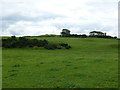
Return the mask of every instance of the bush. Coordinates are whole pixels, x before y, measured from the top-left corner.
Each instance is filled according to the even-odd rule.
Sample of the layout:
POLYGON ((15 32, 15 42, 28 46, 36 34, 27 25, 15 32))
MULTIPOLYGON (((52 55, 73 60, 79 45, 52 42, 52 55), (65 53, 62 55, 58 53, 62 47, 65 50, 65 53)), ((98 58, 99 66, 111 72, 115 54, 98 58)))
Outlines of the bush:
POLYGON ((16 39, 16 36, 11 36, 12 39, 16 39))
POLYGON ((64 48, 69 49, 71 48, 71 46, 67 46, 64 48))
POLYGON ((52 50, 57 49, 57 45, 55 44, 48 44, 43 47, 49 50, 52 50))
POLYGON ((35 49, 39 49, 39 47, 37 46, 32 47, 35 49))
POLYGON ((69 49, 72 47, 70 46, 69 45, 65 43, 55 44, 51 44, 46 40, 42 40, 32 39, 28 39, 24 37, 19 37, 18 40, 15 36, 11 36, 13 37, 6 39, 2 39, 2 47, 7 48, 21 48, 28 47, 32 48, 43 47, 46 49, 50 50, 59 49, 66 48, 64 49, 69 49))
POLYGON ((69 45, 65 43, 63 43, 59 44, 59 45, 67 49, 70 49, 72 47, 70 46, 69 45))
POLYGON ((58 45, 65 47, 69 45, 65 43, 64 43, 62 43, 58 45))
POLYGON ((70 46, 69 45, 65 43, 60 43, 62 44, 48 44, 44 46, 44 48, 50 50, 61 49, 65 48, 66 49, 70 49, 72 47, 70 46))
POLYGON ((62 49, 63 47, 59 45, 58 44, 57 49, 62 49))
POLYGON ((24 37, 19 37, 18 40, 15 36, 11 36, 13 37, 6 39, 2 39, 2 47, 9 48, 18 48, 16 47, 20 48, 27 47, 31 47, 38 46, 38 47, 42 46, 42 47, 46 45, 47 43, 48 45, 48 41, 47 40, 43 40, 31 39, 27 39, 24 37))

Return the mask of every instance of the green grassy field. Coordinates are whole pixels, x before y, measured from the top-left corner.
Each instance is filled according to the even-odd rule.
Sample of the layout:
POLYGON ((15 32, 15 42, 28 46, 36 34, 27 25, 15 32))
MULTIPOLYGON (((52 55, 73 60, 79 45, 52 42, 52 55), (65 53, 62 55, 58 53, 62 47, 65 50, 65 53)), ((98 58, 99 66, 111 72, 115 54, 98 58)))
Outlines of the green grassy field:
POLYGON ((112 39, 89 38, 71 38, 51 37, 47 37, 43 38, 43 37, 38 38, 37 36, 37 39, 45 39, 51 42, 56 43, 62 42, 67 43, 71 46, 72 46, 72 48, 68 50, 64 49, 58 50, 47 50, 43 48, 26 48, 18 49, 20 48, 12 49, 3 49, 2 53, 3 61, 2 69, 3 71, 3 76, 2 80, 3 80, 2 84, 3 88, 58 88, 109 88, 117 88, 118 86, 118 49, 117 44, 118 46, 118 40, 112 39))

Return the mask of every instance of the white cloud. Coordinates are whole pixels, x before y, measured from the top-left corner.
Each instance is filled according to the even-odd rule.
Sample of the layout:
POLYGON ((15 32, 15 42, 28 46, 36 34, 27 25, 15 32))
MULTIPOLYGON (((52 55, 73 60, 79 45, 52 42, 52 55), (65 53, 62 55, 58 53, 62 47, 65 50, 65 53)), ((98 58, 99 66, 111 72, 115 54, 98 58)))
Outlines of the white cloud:
POLYGON ((2 16, 3 17, 4 17, 2 21, 3 23, 2 28, 3 26, 3 34, 1 35, 14 35, 12 34, 19 35, 31 35, 50 34, 60 34, 62 28, 66 28, 70 29, 73 33, 81 34, 79 33, 87 33, 87 35, 90 31, 95 29, 107 32, 110 35, 116 36, 118 31, 117 26, 119 25, 117 24, 118 20, 117 16, 118 14, 118 8, 117 10, 118 4, 118 0, 99 0, 101 1, 95 0, 3 0, 1 1, 0 1, 2 4, 2 12, 0 12, 2 16))

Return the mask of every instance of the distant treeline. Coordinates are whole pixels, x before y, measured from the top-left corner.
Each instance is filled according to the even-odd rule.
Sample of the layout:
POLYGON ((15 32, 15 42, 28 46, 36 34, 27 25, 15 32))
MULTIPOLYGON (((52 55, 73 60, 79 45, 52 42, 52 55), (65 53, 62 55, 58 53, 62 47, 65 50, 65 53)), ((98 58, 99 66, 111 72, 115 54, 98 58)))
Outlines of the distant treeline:
POLYGON ((97 36, 88 36, 91 37, 102 38, 114 39, 117 39, 116 35, 115 37, 109 36, 99 36, 95 35, 97 36))
POLYGON ((33 36, 23 36, 26 37, 60 37, 60 35, 51 34, 47 34, 45 35, 33 36))
POLYGON ((61 35, 49 34, 51 35, 47 34, 45 35, 41 35, 38 37, 59 37, 61 35))
POLYGON ((75 34, 71 34, 67 36, 57 35, 49 34, 51 35, 45 34, 47 35, 34 36, 25 36, 28 37, 71 37, 84 38, 94 37, 97 38, 103 38, 112 39, 116 39, 118 37, 114 36, 116 37, 108 36, 104 36, 100 35, 102 36, 98 35, 94 35, 94 36, 83 34, 79 35, 75 34))
POLYGON ((20 48, 29 47, 29 48, 36 47, 44 47, 46 49, 52 49, 50 50, 59 49, 65 49, 63 48, 68 49, 69 49, 72 47, 70 46, 69 45, 65 43, 53 44, 49 42, 46 40, 31 39, 27 39, 26 37, 20 37, 16 38, 15 36, 12 36, 6 39, 2 39, 2 47, 5 48, 20 48))
POLYGON ((118 37, 106 36, 98 35, 90 36, 92 35, 87 36, 86 34, 79 35, 75 34, 71 34, 67 37, 73 37, 86 38, 92 37, 99 38, 106 38, 110 39, 115 38, 116 39, 118 37))

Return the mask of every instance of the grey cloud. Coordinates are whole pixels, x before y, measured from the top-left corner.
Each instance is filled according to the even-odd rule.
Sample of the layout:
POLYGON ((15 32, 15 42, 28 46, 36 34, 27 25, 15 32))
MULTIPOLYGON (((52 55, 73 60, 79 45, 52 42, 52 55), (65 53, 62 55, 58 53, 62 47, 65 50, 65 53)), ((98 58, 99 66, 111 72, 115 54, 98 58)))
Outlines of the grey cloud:
MULTIPOLYGON (((102 24, 96 23, 88 23, 84 25, 78 24, 64 23, 58 23, 60 24, 56 23, 58 24, 54 24, 50 26, 57 28, 55 30, 59 32, 55 34, 60 34, 61 30, 64 28, 66 28, 70 30, 72 32, 70 33, 79 34, 84 34, 82 33, 87 34, 91 31, 97 29, 95 30, 99 30, 105 32, 111 32, 109 31, 114 30, 114 27, 105 26, 107 27, 102 26, 102 24)), ((9 29, 9 32, 6 28, 4 31, 4 32, 8 32, 12 35, 26 35, 24 34, 28 35, 27 34, 29 35, 29 33, 34 33, 34 30, 28 32, 28 30, 26 31, 24 27, 20 27, 20 29, 18 25, 17 28, 9 29)), ((40 27, 39 33, 36 33, 36 35, 39 35, 42 31, 43 33, 43 31, 40 30, 42 30, 40 27)), ((44 31, 45 32, 44 33, 48 34, 48 31, 44 31)), ((46 27, 45 24, 44 26, 46 27)), ((28 27, 30 26, 25 26, 28 27)), ((51 33, 52 35, 52 30, 51 33)))
POLYGON ((1 20, 0 18, 0 21, 2 21, 2 25, 1 26, 3 30, 3 31, 9 27, 9 25, 14 24, 19 21, 26 21, 35 22, 39 22, 52 19, 61 18, 65 18, 65 16, 55 14, 51 13, 46 13, 48 12, 44 13, 43 15, 35 17, 29 17, 18 14, 14 14, 6 16, 3 16, 1 20))
POLYGON ((24 21, 38 21, 50 19, 61 18, 66 17, 64 16, 51 13, 43 13, 45 14, 35 17, 31 17, 18 14, 14 14, 7 16, 4 17, 3 15, 2 20, 5 21, 9 21, 14 22, 23 20, 24 21))
MULTIPOLYGON (((115 30, 116 22, 115 16, 113 15, 115 17, 110 17, 109 15, 113 16, 112 15, 112 11, 113 13, 115 11, 117 6, 116 1, 118 0, 112 1, 114 0, 104 0, 98 1, 92 0, 87 2, 89 3, 85 4, 86 7, 85 8, 83 4, 83 8, 81 7, 75 7, 74 5, 70 7, 74 7, 73 8, 73 12, 69 10, 68 11, 70 12, 64 12, 58 13, 58 9, 60 9, 55 6, 55 10, 51 9, 45 9, 47 11, 40 11, 43 9, 41 9, 42 7, 44 8, 44 5, 40 7, 38 8, 33 8, 31 7, 32 3, 30 5, 29 1, 27 1, 25 0, 25 5, 19 5, 11 2, 4 5, 6 12, 7 13, 3 14, 7 16, 2 16, 2 20, 1 18, 0 21, 2 21, 2 24, 0 24, 0 30, 2 26, 3 33, 4 32, 9 32, 10 34, 17 35, 22 33, 19 32, 23 32, 21 30, 25 31, 23 34, 28 34, 31 32, 36 32, 33 30, 34 31, 30 30, 27 31, 23 30, 23 29, 30 28, 39 30, 40 28, 41 32, 43 28, 45 30, 43 27, 47 27, 45 24, 49 25, 54 28, 58 30, 57 31, 62 29, 63 28, 67 28, 71 30, 72 30, 73 33, 85 33, 95 29, 108 32, 112 30, 115 30), (25 27, 20 27, 24 24, 21 23, 21 25, 17 25, 17 22, 20 22, 18 21, 28 22, 32 22, 32 24, 28 25, 28 27, 26 23, 25 27), (73 20, 73 22, 67 22, 64 20, 73 20), (78 20, 70 19, 69 19, 70 17, 79 19, 78 20), (83 9, 83 15, 81 15, 77 12, 81 12, 81 14, 83 9), (74 12, 74 10, 76 10, 75 12, 79 15, 75 15, 74 12), (13 27, 9 27, 12 25, 16 25, 17 26, 13 27), (111 25, 112 21, 115 25, 111 26, 112 24, 111 25), (84 11, 88 12, 84 14, 84 11), (94 16, 98 15, 98 18, 94 16), (33 14, 33 16, 28 14, 32 14, 31 13, 33 14), (77 21, 79 22, 80 20, 80 23, 77 23, 77 21), (106 26, 102 25, 105 24, 106 24, 106 26), (73 15, 73 16, 71 15, 72 13, 73 15), (69 17, 65 17, 68 16, 70 16, 69 17), (49 11, 52 10, 54 11, 49 11), (84 15, 87 14, 89 15, 84 15), (60 22, 58 21, 61 20, 60 22), (100 15, 99 13, 100 11, 100 15), (65 14, 66 16, 64 16, 65 14), (83 24, 82 22, 83 20, 83 24), (29 12, 30 10, 30 13, 29 12), (59 14, 56 14, 57 13, 59 14), (113 18, 113 21, 112 19, 113 18), (104 22, 105 21, 107 22, 104 22)), ((32 0, 31 0, 31 2, 37 2, 32 0)), ((61 9, 61 11, 65 11, 63 10, 61 9)), ((15 0, 13 1, 17 2, 15 0)), ((47 28, 46 30, 48 29, 50 28, 47 28)), ((23 1, 24 3, 24 0, 21 1, 23 1)), ((52 34, 52 29, 51 32, 52 34)), ((7 0, 6 1, 7 3, 7 0)), ((54 2, 53 3, 54 5, 54 2)), ((65 9, 65 6, 64 7, 65 9)), ((47 31, 46 32, 47 34, 47 31)))
POLYGON ((88 2, 87 5, 92 7, 88 9, 90 10, 89 11, 94 13, 99 12, 103 12, 103 11, 107 13, 109 13, 114 10, 116 10, 117 6, 116 4, 117 0, 106 0, 102 1, 103 0, 96 2, 88 2))
POLYGON ((75 24, 71 23, 56 23, 58 24, 54 24, 54 26, 57 26, 55 27, 59 29, 63 27, 63 28, 67 27, 65 28, 73 28, 78 27, 82 29, 89 29, 102 28, 103 26, 101 24, 97 23, 88 23, 84 24, 80 23, 73 23, 75 24))

